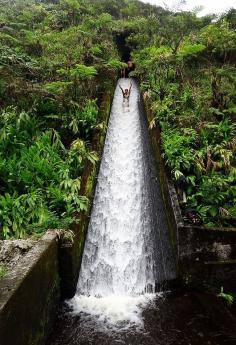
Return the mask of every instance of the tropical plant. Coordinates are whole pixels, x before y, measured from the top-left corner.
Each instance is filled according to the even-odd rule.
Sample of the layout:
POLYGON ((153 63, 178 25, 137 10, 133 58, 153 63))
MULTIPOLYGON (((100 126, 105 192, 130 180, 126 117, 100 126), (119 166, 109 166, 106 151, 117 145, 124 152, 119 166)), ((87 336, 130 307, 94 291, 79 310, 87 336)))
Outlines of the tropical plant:
POLYGON ((234 299, 233 295, 229 294, 227 294, 224 292, 224 288, 222 286, 220 292, 217 296, 222 298, 226 300, 227 303, 230 307, 233 304, 234 300, 234 299))

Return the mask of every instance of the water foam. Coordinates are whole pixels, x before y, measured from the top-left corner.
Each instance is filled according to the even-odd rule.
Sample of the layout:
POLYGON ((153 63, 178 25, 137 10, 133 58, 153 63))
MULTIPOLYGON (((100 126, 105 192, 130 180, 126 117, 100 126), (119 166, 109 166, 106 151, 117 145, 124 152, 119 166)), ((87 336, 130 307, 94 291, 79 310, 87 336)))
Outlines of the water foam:
POLYGON ((107 331, 108 330, 118 330, 123 331, 131 327, 135 327, 135 330, 144 328, 142 313, 144 309, 153 305, 154 301, 158 295, 158 297, 163 297, 162 293, 158 294, 146 294, 137 296, 130 296, 126 295, 122 296, 118 295, 112 295, 100 298, 93 296, 88 296, 76 295, 73 299, 68 302, 68 305, 73 308, 72 314, 76 315, 80 314, 82 322, 84 321, 89 323, 90 327, 92 323, 97 328, 107 331))

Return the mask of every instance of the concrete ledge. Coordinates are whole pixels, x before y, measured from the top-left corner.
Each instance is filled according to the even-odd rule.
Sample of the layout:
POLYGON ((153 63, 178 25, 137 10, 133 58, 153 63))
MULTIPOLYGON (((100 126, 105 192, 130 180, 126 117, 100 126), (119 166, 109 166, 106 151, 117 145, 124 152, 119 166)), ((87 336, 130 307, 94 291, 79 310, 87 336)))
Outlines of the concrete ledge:
POLYGON ((59 300, 58 252, 57 235, 53 232, 49 230, 25 256, 13 270, 0 280, 0 341, 1 345, 37 345, 44 344, 45 340, 54 321, 59 300))
POLYGON ((178 226, 179 234, 179 260, 207 261, 228 261, 236 260, 236 229, 232 230, 221 229, 217 228, 213 229, 199 227, 183 226, 178 226))

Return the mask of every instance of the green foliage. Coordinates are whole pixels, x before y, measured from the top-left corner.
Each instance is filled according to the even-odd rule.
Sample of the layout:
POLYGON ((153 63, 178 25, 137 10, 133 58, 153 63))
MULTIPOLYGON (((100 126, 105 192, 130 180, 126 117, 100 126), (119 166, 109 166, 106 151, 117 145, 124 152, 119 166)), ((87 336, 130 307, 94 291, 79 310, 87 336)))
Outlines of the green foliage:
POLYGON ((96 69, 92 66, 87 67, 87 66, 80 64, 76 64, 75 68, 71 70, 71 76, 74 76, 83 79, 90 79, 97 75, 97 73, 96 69))
POLYGON ((202 44, 192 44, 187 42, 181 46, 178 51, 178 56, 181 58, 179 59, 184 59, 196 57, 204 51, 206 47, 202 44))
MULTIPOLYGON (((79 195, 81 176, 86 159, 95 164, 97 157, 93 152, 89 152, 84 142, 78 139, 72 143, 69 149, 65 148, 58 133, 53 130, 40 131, 40 126, 34 117, 30 117, 27 113, 18 113, 11 108, 2 113, 1 119, 2 125, 0 144, 0 173, 1 177, 0 198, 0 221, 1 227, 0 238, 23 238, 26 234, 39 233, 50 227, 63 227, 68 228, 74 220, 75 213, 86 210, 88 205, 88 200, 84 197, 79 195)), ((95 102, 89 102, 84 113, 89 113, 95 102)))
POLYGON ((19 0, 9 1, 0 0, 0 108, 0 238, 22 237, 34 234, 41 234, 48 228, 69 228, 72 222, 76 221, 75 214, 88 208, 88 200, 80 194, 80 185, 85 163, 89 161, 95 164, 98 158, 95 152, 88 150, 95 131, 99 129, 97 99, 98 94, 106 88, 110 89, 119 68, 123 66, 113 38, 113 16, 105 2, 99 5, 91 1, 76 0, 50 1, 19 0))
POLYGON ((230 220, 236 219, 232 212, 229 211, 231 203, 235 198, 235 191, 233 194, 232 181, 228 177, 219 173, 213 172, 209 175, 203 176, 199 184, 196 192, 189 197, 189 204, 197 209, 201 215, 206 224, 208 223, 209 226, 213 225, 214 221, 225 223, 230 220))
POLYGON ((156 125, 160 126, 161 132, 163 155, 174 179, 178 179, 179 175, 185 175, 188 184, 187 193, 187 207, 196 209, 207 226, 232 226, 236 225, 235 210, 236 201, 235 196, 236 181, 235 174, 235 109, 236 100, 234 56, 236 52, 236 40, 235 31, 232 27, 232 19, 235 15, 226 16, 212 22, 209 17, 198 18, 192 13, 184 13, 168 14, 152 25, 156 30, 148 30, 144 23, 141 27, 138 34, 133 34, 129 39, 130 44, 134 43, 133 57, 137 66, 136 73, 141 80, 143 89, 151 99, 153 109, 155 117, 150 124, 151 128, 156 125), (138 44, 136 40, 140 36, 145 43, 138 44))
POLYGON ((202 30, 200 38, 208 48, 208 49, 212 49, 213 53, 222 53, 220 52, 226 53, 230 51, 234 51, 236 48, 236 34, 234 30, 230 29, 228 22, 224 20, 223 20, 215 24, 211 24, 204 28, 202 30))
POLYGON ((123 68, 126 68, 127 66, 127 64, 118 60, 112 59, 110 59, 107 64, 110 68, 117 70, 119 70, 123 68))
POLYGON ((188 181, 187 206, 195 208, 208 226, 235 226, 236 183, 235 152, 236 79, 235 56, 236 52, 235 11, 231 10, 220 18, 212 16, 200 17, 190 12, 173 12, 138 1, 122 0, 71 0, 51 1, 21 0, 8 1, 0 0, 0 183, 0 208, 1 238, 18 237, 44 232, 47 227, 64 227, 68 229, 71 222, 75 220, 74 214, 86 208, 87 200, 79 193, 82 174, 86 160, 96 163, 97 155, 88 149, 95 131, 105 128, 99 122, 97 100, 98 95, 105 90, 110 90, 120 69, 127 67, 121 55, 131 49, 136 68, 133 74, 141 80, 141 88, 150 97, 155 117, 150 126, 160 125, 162 133, 163 154, 174 179, 183 174, 188 181), (125 37, 125 47, 117 45, 119 37, 125 37), (118 52, 119 47, 126 50, 118 52))
POLYGON ((224 293, 224 290, 222 286, 220 292, 217 296, 222 298, 226 300, 227 304, 230 306, 232 305, 234 301, 234 297, 230 294, 228 294, 224 293))
POLYGON ((196 139, 196 135, 195 131, 191 129, 184 134, 179 133, 178 130, 166 129, 162 134, 164 153, 165 158, 166 156, 166 161, 169 166, 175 171, 176 170, 180 171, 185 172, 189 171, 191 167, 194 162, 194 150, 193 148, 195 144, 196 139))
POLYGON ((67 89, 68 91, 68 87, 72 85, 72 82, 64 81, 53 81, 55 82, 47 83, 45 86, 45 88, 46 90, 55 94, 63 94, 67 89))
POLYGON ((72 125, 72 129, 74 133, 79 133, 84 137, 87 139, 91 138, 92 131, 96 126, 97 122, 98 110, 96 103, 96 101, 90 99, 84 107, 82 111, 78 111, 80 110, 75 111, 75 117, 74 117, 69 125, 71 127, 72 125))

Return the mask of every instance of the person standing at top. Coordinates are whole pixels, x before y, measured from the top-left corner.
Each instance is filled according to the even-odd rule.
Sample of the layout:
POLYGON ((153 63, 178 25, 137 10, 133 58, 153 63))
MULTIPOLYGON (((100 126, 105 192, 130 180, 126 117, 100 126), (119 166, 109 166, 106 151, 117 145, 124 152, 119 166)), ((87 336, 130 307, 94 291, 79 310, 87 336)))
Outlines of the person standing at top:
POLYGON ((129 89, 125 88, 127 89, 123 89, 119 83, 119 86, 122 92, 123 96, 123 102, 125 102, 127 100, 129 103, 130 92, 131 94, 132 83, 130 83, 130 85, 129 89))
MULTIPOLYGON (((119 86, 122 92, 123 96, 123 107, 125 108, 129 108, 129 100, 131 92, 132 84, 131 82, 130 85, 129 89, 125 88, 127 89, 123 89, 119 83, 119 86)), ((128 109, 127 111, 129 111, 128 109)))

